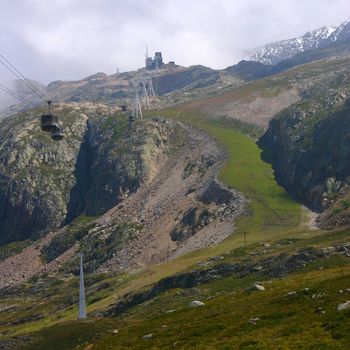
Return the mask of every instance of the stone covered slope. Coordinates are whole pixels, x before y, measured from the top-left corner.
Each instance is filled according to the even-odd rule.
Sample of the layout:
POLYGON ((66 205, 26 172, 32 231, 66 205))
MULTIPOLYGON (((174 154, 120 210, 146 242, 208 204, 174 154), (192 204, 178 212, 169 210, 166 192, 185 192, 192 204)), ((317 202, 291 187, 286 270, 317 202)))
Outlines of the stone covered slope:
POLYGON ((218 243, 233 233, 236 218, 246 213, 246 200, 244 196, 236 191, 227 189, 215 179, 224 159, 224 154, 214 141, 204 133, 187 125, 181 124, 188 136, 186 141, 182 145, 176 158, 169 158, 153 181, 147 186, 143 186, 140 190, 123 201, 121 205, 113 209, 98 220, 105 233, 112 235, 116 224, 128 222, 139 223, 142 227, 138 234, 125 244, 124 248, 113 257, 110 261, 99 267, 98 271, 116 270, 162 262, 191 251, 218 243))
POLYGON ((160 102, 158 99, 152 99, 151 103, 171 105, 181 102, 196 95, 204 97, 214 93, 221 89, 236 87, 242 85, 243 81, 224 71, 219 71, 198 65, 189 67, 185 67, 174 65, 165 65, 157 71, 151 71, 144 69, 140 69, 136 71, 122 73, 109 76, 103 73, 98 73, 78 81, 57 81, 50 83, 47 87, 47 92, 54 100, 72 102, 81 102, 85 101, 105 103, 111 105, 115 105, 119 106, 123 101, 131 104, 133 100, 135 92, 135 86, 140 79, 152 79, 154 90, 157 96, 162 97, 160 102))
POLYGON ((94 219, 82 216, 63 228, 48 235, 23 251, 0 262, 0 286, 5 287, 9 285, 21 283, 38 274, 47 273, 52 274, 57 272, 65 274, 77 272, 77 250, 83 251, 85 258, 85 269, 87 273, 96 272, 125 271, 149 264, 160 263, 191 251, 218 243, 234 232, 236 218, 246 213, 246 198, 236 191, 227 189, 216 180, 216 176, 226 156, 215 142, 204 133, 184 124, 160 120, 142 122, 151 124, 162 130, 172 130, 173 134, 167 133, 167 142, 163 133, 163 143, 167 145, 166 151, 160 154, 156 162, 152 163, 152 175, 133 193, 127 193, 122 201, 104 214, 94 219), (31 267, 27 269, 29 258, 31 267))
POLYGON ((163 137, 168 138, 166 123, 159 126, 151 122, 146 123, 133 134, 129 135, 126 117, 114 114, 110 108, 100 105, 69 105, 61 104, 53 112, 59 115, 65 128, 66 138, 60 142, 55 142, 50 139, 50 135, 40 130, 39 116, 42 111, 37 110, 20 114, 2 121, 0 127, 1 140, 0 153, 0 233, 1 243, 37 236, 70 221, 82 213, 96 215, 106 212, 126 196, 151 179, 154 174, 153 163, 166 148, 163 143, 163 137))
MULTIPOLYGON (((197 113, 199 111, 214 119, 240 120, 246 123, 257 125, 265 129, 272 118, 287 108, 297 103, 302 104, 317 95, 322 96, 323 89, 327 88, 331 89, 330 94, 341 88, 343 77, 347 78, 347 70, 350 53, 350 46, 348 45, 339 51, 333 49, 324 56, 317 56, 316 61, 304 65, 302 60, 298 66, 289 69, 288 61, 284 61, 285 67, 284 72, 276 72, 279 74, 268 73, 268 77, 250 82, 231 91, 227 92, 204 99, 200 99, 186 103, 182 109, 185 112, 197 113)), ((261 64, 257 63, 253 63, 253 69, 260 69, 261 64)), ((241 64, 243 69, 246 64, 241 64)))
MULTIPOLYGON (((215 94, 219 91, 225 91, 243 85, 244 81, 227 71, 215 70, 204 66, 198 65, 187 67, 166 64, 156 71, 147 70, 143 68, 138 70, 110 75, 100 72, 76 81, 54 81, 45 86, 33 81, 33 83, 53 101, 57 102, 76 103, 99 103, 111 106, 120 109, 121 104, 126 103, 131 110, 134 100, 136 87, 138 87, 140 96, 142 94, 142 87, 138 84, 142 81, 151 79, 156 96, 150 99, 150 104, 153 109, 181 104, 185 101, 196 98, 209 96, 215 94)), ((23 88, 21 83, 16 82, 15 89, 20 96, 29 101, 40 103, 32 92, 27 89, 23 88)), ((29 108, 25 105, 21 104, 16 104, 0 111, 0 118, 18 113, 29 108)))

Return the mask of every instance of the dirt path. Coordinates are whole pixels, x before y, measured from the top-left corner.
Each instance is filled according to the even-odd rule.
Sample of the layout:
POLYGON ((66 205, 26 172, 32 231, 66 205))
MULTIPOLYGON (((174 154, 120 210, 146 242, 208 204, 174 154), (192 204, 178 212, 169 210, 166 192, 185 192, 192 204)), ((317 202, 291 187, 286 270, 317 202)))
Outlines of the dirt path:
POLYGON ((316 221, 318 217, 318 215, 317 213, 312 211, 306 207, 304 206, 302 206, 302 217, 300 226, 312 230, 319 230, 319 229, 316 224, 316 221))

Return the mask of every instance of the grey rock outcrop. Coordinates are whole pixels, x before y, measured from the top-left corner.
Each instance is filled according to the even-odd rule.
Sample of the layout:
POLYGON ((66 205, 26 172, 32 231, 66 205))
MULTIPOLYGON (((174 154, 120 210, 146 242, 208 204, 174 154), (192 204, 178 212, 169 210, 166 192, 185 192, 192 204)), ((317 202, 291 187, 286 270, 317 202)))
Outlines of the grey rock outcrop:
POLYGON ((40 111, 26 112, 3 120, 0 125, 0 243, 29 237, 60 225, 67 213, 66 203, 68 203, 71 189, 74 185, 74 171, 77 157, 87 125, 87 118, 85 114, 75 111, 60 110, 65 114, 64 122, 67 136, 61 143, 54 143, 48 134, 40 131, 40 111))
MULTIPOLYGON (((350 174, 350 166, 348 161, 350 154, 347 146, 349 142, 350 96, 349 60, 339 61, 338 70, 323 73, 316 79, 318 83, 311 89, 305 88, 302 101, 295 104, 280 113, 270 121, 268 130, 259 141, 259 145, 271 155, 268 160, 272 162, 277 180, 295 198, 299 200, 312 209, 320 211, 325 210, 324 194, 327 190, 327 180, 332 177, 343 185, 350 174)), ((332 65, 330 61, 324 65, 332 65)))
POLYGON ((60 142, 52 141, 49 134, 40 130, 40 116, 44 111, 39 109, 22 113, 2 120, 0 124, 0 244, 16 240, 35 237, 58 227, 82 214, 94 216, 105 212, 149 180, 155 172, 155 162, 159 154, 165 150, 165 144, 168 139, 166 130, 172 128, 168 125, 149 121, 136 123, 133 131, 128 130, 127 117, 115 114, 107 106, 88 104, 63 104, 56 106, 54 113, 58 114, 65 129, 65 138, 60 142))
POLYGON ((205 306, 205 303, 202 302, 197 300, 192 301, 189 305, 191 308, 195 308, 203 306, 205 306))
POLYGON ((265 289, 265 288, 262 284, 256 283, 251 286, 247 288, 246 289, 247 292, 264 291, 265 289))
POLYGON ((350 308, 350 301, 346 301, 345 303, 342 303, 337 306, 337 311, 342 311, 347 309, 350 308))

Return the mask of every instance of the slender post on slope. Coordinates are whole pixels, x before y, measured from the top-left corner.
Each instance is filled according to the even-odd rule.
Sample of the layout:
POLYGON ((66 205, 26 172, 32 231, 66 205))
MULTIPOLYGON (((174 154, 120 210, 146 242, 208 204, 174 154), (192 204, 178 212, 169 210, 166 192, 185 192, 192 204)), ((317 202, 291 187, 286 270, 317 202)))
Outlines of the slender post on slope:
POLYGON ((146 87, 146 83, 144 81, 143 83, 143 97, 144 103, 146 107, 147 110, 150 110, 150 104, 149 100, 148 91, 146 87))
POLYGON ((140 119, 143 119, 142 109, 138 93, 136 95, 136 101, 137 109, 139 113, 140 119))
POLYGON ((149 90, 149 94, 151 97, 155 97, 155 93, 153 85, 152 77, 150 77, 148 84, 149 90))
POLYGON ((80 253, 80 283, 79 302, 79 314, 78 319, 84 319, 88 316, 86 316, 85 295, 84 281, 83 262, 83 255, 84 254, 80 253))

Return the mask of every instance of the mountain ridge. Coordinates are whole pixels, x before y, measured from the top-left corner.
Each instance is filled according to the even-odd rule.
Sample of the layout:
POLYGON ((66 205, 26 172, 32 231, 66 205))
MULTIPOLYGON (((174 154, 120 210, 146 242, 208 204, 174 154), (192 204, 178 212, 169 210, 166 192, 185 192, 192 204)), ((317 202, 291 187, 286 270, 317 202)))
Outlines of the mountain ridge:
POLYGON ((304 52, 314 49, 326 47, 335 42, 343 42, 350 39, 350 21, 346 21, 336 27, 334 26, 325 26, 308 32, 301 36, 290 39, 286 39, 279 41, 270 43, 248 53, 249 60, 256 61, 268 65, 275 65, 282 61, 304 52))

